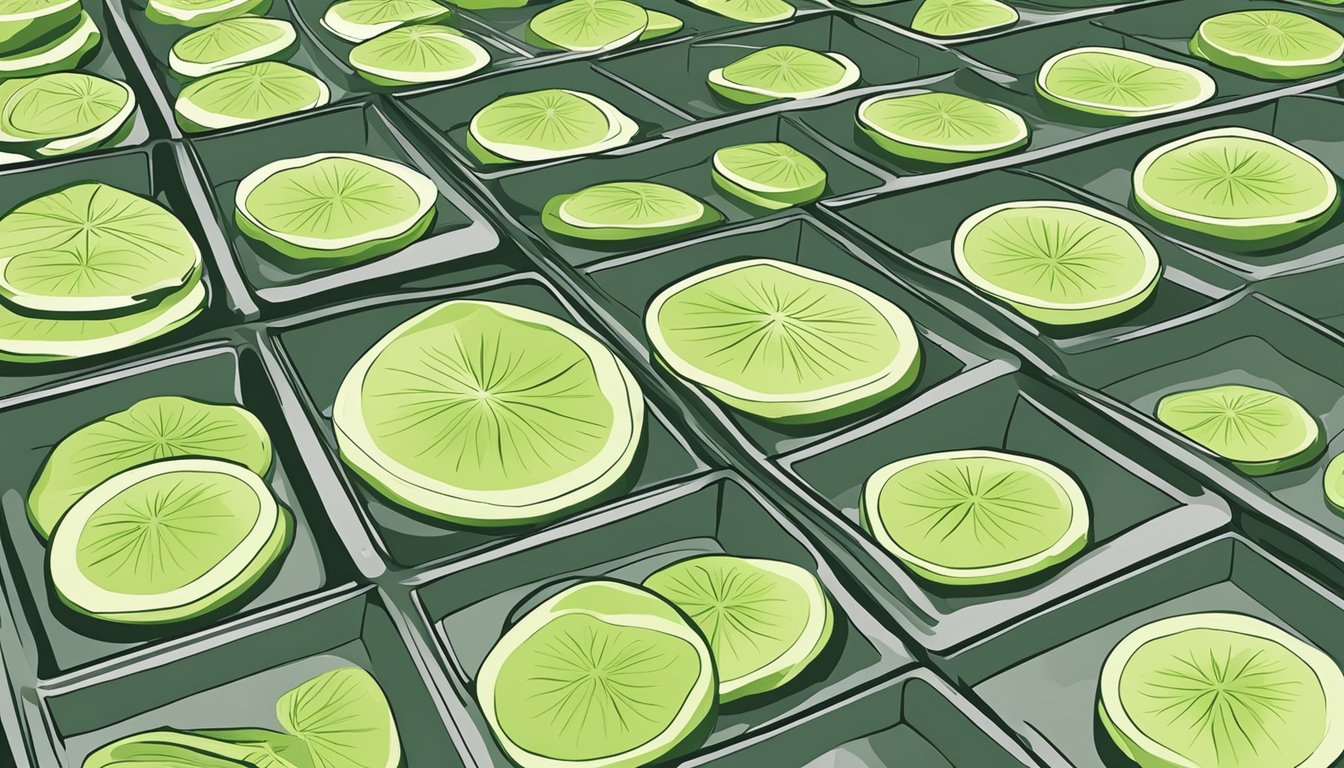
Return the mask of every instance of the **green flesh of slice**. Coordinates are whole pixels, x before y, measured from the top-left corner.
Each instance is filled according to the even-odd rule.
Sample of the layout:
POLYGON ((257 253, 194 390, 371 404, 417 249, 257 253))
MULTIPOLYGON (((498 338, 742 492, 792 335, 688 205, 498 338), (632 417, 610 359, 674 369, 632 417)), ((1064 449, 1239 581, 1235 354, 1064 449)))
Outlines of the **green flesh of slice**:
POLYGON ((0 56, 8 56, 30 50, 50 35, 76 22, 83 12, 80 0, 3 0, 0 4, 0 56))
POLYGON ((675 188, 649 182, 610 182, 589 187, 572 194, 559 195, 551 199, 543 209, 542 221, 547 230, 557 235, 587 241, 623 241, 658 237, 700 229, 721 219, 720 214, 697 199, 675 188))
POLYGON ((364 42, 403 25, 440 21, 450 16, 452 10, 432 0, 343 0, 330 6, 322 21, 323 26, 339 37, 351 42, 364 42))
POLYGON ((83 73, 59 72, 31 78, 19 78, 0 82, 0 142, 45 143, 36 151, 45 155, 57 155, 93 146, 113 136, 126 122, 134 108, 134 97, 128 86, 122 83, 83 73))
POLYGON ((824 193, 827 178, 825 170, 814 160, 786 143, 778 142, 764 142, 725 147, 714 153, 713 160, 713 179, 719 187, 730 194, 751 204, 775 210, 808 203, 816 200, 824 193))
POLYGON ((101 43, 101 34, 95 22, 87 13, 81 13, 78 21, 67 31, 34 48, 26 48, 10 54, 0 55, 0 77, 33 77, 43 74, 76 69, 101 43))
POLYGON ((306 71, 282 62, 262 61, 212 74, 189 85, 180 92, 174 108, 177 121, 184 130, 193 132, 233 127, 316 108, 327 103, 331 95, 325 83, 306 71))
POLYGON ((1055 56, 1043 67, 1037 81, 1037 91, 1047 99, 1068 108, 1105 116, 1126 117, 1150 116, 1191 108, 1213 97, 1216 89, 1212 79, 1197 69, 1120 49, 1096 48, 1080 48, 1055 56))
POLYGON ((438 25, 416 24, 395 29, 357 46, 350 52, 349 62, 363 78, 378 85, 392 86, 451 81, 465 77, 487 66, 491 60, 489 52, 478 43, 453 28, 438 25))
POLYGON ((761 24, 786 20, 796 15, 796 8, 784 0, 686 0, 691 4, 710 12, 744 23, 761 24))
POLYGON ((401 747, 397 728, 386 694, 372 675, 360 667, 341 667, 327 672, 309 680, 283 695, 276 703, 277 719, 283 728, 306 745, 313 768, 395 768, 401 764, 401 747))
POLYGON ((1168 394, 1159 401, 1156 415, 1160 421, 1250 475, 1265 475, 1290 470, 1315 461, 1323 451, 1323 437, 1317 419, 1291 398, 1272 391, 1241 385, 1223 385, 1168 394))
POLYGON ((649 15, 644 8, 625 0, 568 0, 538 13, 528 24, 528 36, 540 47, 573 51, 591 52, 615 49, 638 40, 648 27, 649 15))
POLYGON ((473 116, 469 129, 469 148, 484 163, 537 161, 599 152, 627 144, 637 131, 637 126, 613 107, 595 96, 561 89, 547 89, 501 97, 473 116))
POLYGON ((1344 457, 1344 453, 1336 456, 1328 463, 1323 478, 1323 487, 1326 499, 1329 504, 1336 512, 1344 512, 1344 457))
POLYGON ((1019 15, 1015 9, 997 0, 924 0, 914 16, 911 27, 914 31, 937 37, 958 37, 978 34, 1014 24, 1018 21, 1019 15))
POLYGON ((146 15, 153 22, 166 25, 178 25, 190 27, 204 27, 217 22, 250 14, 263 15, 270 9, 271 0, 148 0, 146 7, 146 15))
POLYGON ((648 20, 645 31, 639 37, 639 41, 645 41, 676 33, 684 27, 684 23, 679 17, 657 11, 646 9, 648 20))
POLYGON ((931 92, 905 95, 875 97, 860 104, 857 113, 858 125, 880 148, 897 156, 928 163, 948 164, 980 160, 1006 153, 1025 146, 1030 138, 1026 124, 1019 114, 1004 107, 955 94, 931 92))
POLYGON ((728 99, 745 104, 757 104, 779 99, 795 99, 814 98, 847 88, 858 80, 859 72, 852 62, 838 54, 819 52, 791 45, 777 45, 755 51, 722 68, 710 72, 708 82, 713 90, 728 99))
POLYGON ((173 44, 170 54, 170 67, 179 75, 189 78, 200 77, 255 62, 278 57, 293 45, 297 38, 296 30, 289 21, 248 16, 219 22, 186 35, 173 44))
POLYGON ((1202 22, 1190 44, 1192 53, 1222 67, 1263 79, 1278 80, 1302 79, 1329 73, 1344 67, 1344 34, 1308 16, 1284 10, 1248 10, 1217 15, 1202 22))

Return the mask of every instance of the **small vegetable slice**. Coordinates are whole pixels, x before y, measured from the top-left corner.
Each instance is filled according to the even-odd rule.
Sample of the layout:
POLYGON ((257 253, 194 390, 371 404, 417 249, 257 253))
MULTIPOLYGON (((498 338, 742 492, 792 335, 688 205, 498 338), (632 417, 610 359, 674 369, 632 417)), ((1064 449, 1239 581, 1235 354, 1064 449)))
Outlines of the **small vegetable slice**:
POLYGON ((337 36, 348 41, 357 43, 366 41, 404 25, 441 21, 450 17, 453 13, 450 9, 434 0, 342 0, 331 5, 321 20, 323 26, 337 36))
POLYGON ((250 14, 262 15, 270 8, 271 0, 148 0, 146 7, 147 17, 158 24, 203 27, 224 20, 250 14))
POLYGON ((629 181, 605 183, 591 186, 570 194, 552 196, 542 210, 542 225, 553 234, 588 241, 623 241, 647 239, 692 231, 714 224, 722 219, 721 214, 701 201, 677 189, 656 183, 629 181))
POLYGON ((90 148, 106 142, 121 131, 135 111, 136 103, 133 91, 124 83, 82 73, 58 72, 31 78, 19 78, 0 82, 0 143, 35 144, 37 154, 48 156, 62 155, 90 148))
POLYGON ((825 170, 813 159, 785 142, 762 142, 725 147, 715 152, 712 159, 712 178, 718 187, 729 194, 754 205, 775 210, 806 204, 815 201, 824 193, 827 177, 825 170))
POLYGON ((180 92, 174 107, 177 123, 186 131, 193 132, 234 127, 317 108, 328 103, 331 94, 327 84, 307 71, 282 62, 263 61, 246 65, 210 75, 189 85, 180 92))
POLYGON ((349 63, 365 79, 377 85, 393 87, 397 86, 451 81, 465 77, 486 67, 492 61, 489 52, 478 43, 455 29, 442 25, 416 24, 395 29, 354 47, 348 57, 349 63))
POLYGON ((707 555, 683 560, 656 571, 644 581, 644 586, 676 605, 693 620, 707 640, 718 672, 719 701, 723 703, 784 688, 801 674, 821 654, 830 639, 834 620, 832 605, 816 575, 789 562, 722 555, 707 555))
POLYGON ((276 705, 277 718, 282 727, 307 745, 313 765, 336 768, 398 768, 402 754, 398 731, 386 695, 374 677, 361 667, 340 667, 314 677, 281 696, 276 705))
POLYGON ((903 95, 881 95, 864 100, 857 109, 856 117, 859 128, 882 149, 897 156, 922 162, 945 164, 962 163, 985 159, 1010 152, 1025 146, 1030 141, 1030 132, 1021 115, 1005 107, 956 94, 929 92, 903 95))
POLYGON ((571 51, 592 52, 611 50, 625 46, 641 38, 648 26, 650 16, 644 8, 626 0, 566 0, 537 14, 528 22, 527 31, 529 39, 540 47, 571 51))
POLYGON ((1315 461, 1324 450, 1324 439, 1318 420, 1290 397, 1264 389, 1240 385, 1221 385, 1177 392, 1164 396, 1157 405, 1156 414, 1160 421, 1217 456, 1225 459, 1246 474, 1256 476, 1285 472, 1315 461))
POLYGON ((87 13, 81 13, 80 18, 72 28, 41 45, 0 56, 0 78, 21 77, 32 77, 43 74, 70 70, 78 67, 101 42, 101 34, 95 22, 87 13))
POLYGON ((821 97, 847 88, 859 81, 860 71, 851 60, 839 53, 822 53, 791 45, 777 45, 758 50, 724 67, 711 70, 707 77, 710 88, 726 98, 744 104, 758 104, 783 99, 800 100, 821 97))
POLYGON ((684 27, 684 23, 679 17, 657 11, 646 9, 648 21, 645 31, 639 37, 640 41, 650 40, 676 33, 684 27))
POLYGON ((1327 502, 1338 512, 1344 512, 1344 454, 1338 454, 1330 461, 1326 468, 1323 479, 1323 488, 1327 502))
POLYGON ((751 24, 762 24, 786 20, 793 17, 797 11, 796 7, 784 0, 685 0, 689 3, 702 9, 736 21, 751 24))
POLYGON ((1189 46, 1192 53, 1219 66, 1262 79, 1285 80, 1308 78, 1332 72, 1344 67, 1344 34, 1308 16, 1284 10, 1246 10, 1212 16, 1201 23, 1189 46))
POLYGON ((0 0, 0 55, 9 55, 30 49, 40 41, 79 19, 83 12, 80 0, 0 0))
POLYGON ((1147 117, 1188 109, 1210 100, 1216 94, 1216 86, 1211 77, 1196 68, 1135 52, 1105 47, 1083 47, 1065 51, 1049 59, 1040 69, 1036 82, 1037 91, 1045 98, 1065 107, 1097 115, 1119 117, 1147 117))
POLYGON ((1016 24, 1020 16, 1014 8, 996 0, 924 0, 915 14, 911 26, 914 31, 936 37, 958 37, 974 35, 1016 24))
POLYGON ((562 89, 547 89, 500 97, 473 116, 469 126, 468 147, 481 163, 534 162, 602 152, 628 144, 639 131, 639 126, 615 107, 596 96, 587 93, 562 89))
POLYGON ((860 503, 862 527, 915 574, 934 582, 952 585, 979 585, 1006 582, 1043 571, 1070 559, 1085 547, 1091 522, 1088 501, 1077 481, 1061 468, 1040 459, 992 450, 961 450, 919 455, 888 464, 872 474, 863 486, 860 503))
POLYGON ((292 47, 298 38, 293 24, 286 20, 246 16, 218 22, 183 36, 170 49, 169 66, 177 74, 186 78, 199 78, 247 64, 277 58, 292 47))

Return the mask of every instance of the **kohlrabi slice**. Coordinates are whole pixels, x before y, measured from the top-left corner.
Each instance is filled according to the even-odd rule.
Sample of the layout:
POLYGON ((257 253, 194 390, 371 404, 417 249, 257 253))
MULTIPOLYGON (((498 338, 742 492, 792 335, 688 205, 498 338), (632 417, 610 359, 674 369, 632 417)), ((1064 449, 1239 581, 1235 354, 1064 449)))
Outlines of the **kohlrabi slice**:
POLYGON ((183 36, 171 48, 169 54, 169 67, 177 74, 186 78, 199 78, 248 64, 280 57, 296 43, 297 35, 293 24, 286 20, 247 16, 221 21, 183 36))
POLYGON ((645 9, 649 20, 646 28, 638 40, 644 41, 650 40, 676 33, 684 28, 684 22, 678 17, 657 11, 645 9))
POLYGON ((1030 132, 1023 118, 1011 109, 957 94, 927 92, 903 95, 879 95, 863 101, 857 108, 856 117, 859 128, 880 148, 896 156, 927 163, 950 164, 986 159, 1025 147, 1030 139, 1030 132))
POLYGON ((1344 34, 1306 15, 1285 10, 1256 9, 1226 13, 1211 17, 1202 22, 1190 43, 1192 53, 1222 67, 1262 79, 1285 80, 1308 78, 1332 72, 1344 67, 1344 34))
POLYGON ((395 29, 354 47, 347 60, 362 77, 375 84, 390 87, 457 80, 483 69, 492 61, 489 52, 473 39, 450 27, 430 24, 416 24, 395 29))
POLYGON ((276 705, 276 716, 282 727, 307 745, 312 767, 317 768, 397 768, 401 763, 402 751, 397 727, 385 693, 374 677, 361 667, 341 667, 314 677, 281 696, 276 705))
POLYGON ((627 0, 566 0, 540 12, 529 21, 527 28, 528 39, 539 47, 580 52, 596 52, 616 49, 639 40, 648 27, 649 15, 645 9, 627 0))
POLYGON ((1323 227, 1339 207, 1339 191, 1334 173, 1312 155, 1274 136, 1237 126, 1206 130, 1160 146, 1142 158, 1133 173, 1134 198, 1141 209, 1161 221, 1250 249, 1270 248, 1301 240, 1323 227))
POLYGON ((924 0, 916 12, 911 25, 912 30, 934 37, 960 37, 980 34, 1016 24, 1019 18, 1017 10, 997 0, 924 0))
POLYGON ((908 389, 918 376, 921 358, 919 336, 908 316, 899 307, 861 286, 815 270, 772 259, 750 259, 731 262, 696 273, 658 293, 645 312, 645 329, 656 357, 675 374, 699 386, 729 406, 759 418, 786 423, 818 422, 854 414, 908 389))
POLYGON ((777 45, 755 51, 724 67, 711 70, 707 77, 708 84, 715 92, 732 101, 744 104, 758 104, 779 100, 801 100, 821 97, 847 88, 859 81, 860 71, 853 61, 839 53, 821 52, 790 45, 777 45))
POLYGON ((147 0, 146 13, 150 20, 160 24, 194 27, 204 27, 217 22, 250 14, 263 15, 270 8, 271 0, 147 0))
POLYGON ((0 55, 7 56, 31 49, 44 39, 75 22, 83 12, 80 0, 0 0, 0 55))
POLYGON ((652 182, 627 181, 597 184, 570 194, 556 195, 549 200, 542 210, 542 225, 553 234, 583 241, 619 242, 650 239, 697 230, 718 222, 723 218, 716 210, 681 190, 652 182))
POLYGON ((59 72, 32 77, 0 81, 0 143, 34 144, 37 154, 49 156, 61 155, 97 146, 117 135, 135 113, 136 101, 132 89, 124 83, 78 72, 59 72))
POLYGON ((288 547, 293 525, 288 512, 278 504, 264 480, 246 467, 215 459, 182 458, 146 464, 118 473, 89 491, 74 504, 57 525, 50 542, 48 563, 53 587, 62 602, 78 612, 116 623, 157 624, 193 619, 222 608, 243 595, 265 575, 288 547))
POLYGON ((1315 461, 1324 450, 1324 437, 1317 419, 1292 398, 1269 390, 1240 385, 1221 385, 1177 392, 1165 396, 1157 404, 1156 415, 1160 421, 1217 456, 1223 458, 1248 475, 1266 475, 1290 470, 1315 461))
POLYGON ((652 764, 686 746, 715 710, 716 675, 711 653, 702 636, 677 609, 652 592, 616 581, 593 580, 568 588, 537 606, 506 631, 486 657, 476 678, 476 695, 489 727, 506 754, 522 768, 628 768, 652 764))
POLYGON ((806 204, 815 201, 824 193, 827 177, 825 170, 813 159, 785 142, 761 142, 725 147, 715 152, 712 158, 712 178, 719 188, 730 195, 753 205, 775 210, 806 204))
POLYGON ((992 206, 975 213, 959 226, 953 242, 953 255, 958 270, 976 289, 1005 302, 1031 320, 1056 325, 1090 324, 1122 315, 1143 304, 1156 288, 1162 271, 1158 254, 1146 236, 1129 222, 1096 208, 1068 202, 1043 200, 1013 202, 992 206))
POLYGON ((244 177, 235 192, 235 220, 245 235, 292 259, 348 263, 380 257, 405 247, 423 235, 433 221, 438 191, 432 179, 402 164, 367 155, 351 153, 323 153, 273 162, 244 177))
POLYGON ((1040 459, 992 450, 960 450, 920 455, 891 463, 874 472, 863 486, 860 503, 862 527, 883 547, 917 575, 934 582, 952 585, 979 585, 1000 583, 1035 574, 1071 559, 1086 546, 1090 524, 1089 504, 1078 482, 1063 469, 1040 459))
POLYGON ((468 148, 479 161, 488 164, 519 162, 535 162, 602 152, 629 144, 639 130, 639 126, 615 107, 596 96, 582 92, 560 89, 547 89, 501 97, 477 112, 469 123, 468 148))
POLYGON ((327 84, 307 71, 282 62, 262 61, 212 74, 189 85, 180 92, 174 106, 175 119, 183 130, 190 132, 230 128, 318 108, 328 103, 331 94, 327 84))
POLYGON ((36 197, 0 217, 0 296, 19 312, 71 316, 106 313, 122 313, 150 307, 199 276, 202 255, 191 234, 173 214, 156 202, 102 183, 82 183, 36 197))
POLYGON ((831 603, 815 574, 788 562, 721 555, 705 555, 674 563, 651 574, 643 584, 688 614, 707 640, 718 672, 719 699, 722 703, 783 688, 800 675, 821 654, 831 636, 834 618, 831 603))
POLYGON ((691 4, 705 10, 736 21, 751 24, 762 24, 786 20, 794 16, 797 12, 796 7, 784 0, 685 0, 691 4))
POLYGON ((1344 513, 1344 454, 1337 454, 1327 465, 1323 478, 1323 488, 1326 500, 1335 511, 1344 513))
POLYGON ((437 22, 448 18, 452 13, 450 9, 434 0, 343 0, 331 4, 320 23, 338 37, 354 43, 364 42, 403 25, 437 22))
POLYGON ((1216 86, 1212 78, 1196 68, 1135 52, 1108 47, 1081 47, 1062 52, 1046 61, 1039 71, 1036 81, 1037 92, 1048 100, 1068 108, 1092 114, 1114 117, 1147 117, 1191 108, 1207 101, 1216 94, 1216 86))
POLYGON ((1138 765, 1216 768, 1330 768, 1344 751, 1344 734, 1337 726, 1344 700, 1344 676, 1334 660, 1314 646, 1261 619, 1239 613, 1213 612, 1181 615, 1151 622, 1131 632, 1109 653, 1099 675, 1098 718, 1121 751, 1138 765))
MULTIPOLYGON (((207 732, 160 729, 135 734, 106 745, 92 753, 85 760, 81 768, 201 768, 314 768, 301 742, 294 740, 304 750, 297 752, 282 750, 299 763, 288 760, 267 741, 258 739, 235 741, 216 739, 207 732)), ((274 733, 282 739, 294 739, 286 734, 274 733)))
POLYGON ((358 360, 340 386, 332 416, 342 460, 381 493, 410 509, 435 518, 470 526, 518 525, 549 520, 602 493, 623 476, 632 463, 643 430, 644 406, 639 387, 625 365, 602 343, 584 331, 556 317, 509 304, 454 299, 429 309, 394 328, 358 360))
POLYGON ((40 45, 0 56, 0 78, 33 77, 43 74, 76 69, 101 43, 101 34, 95 22, 87 13, 82 13, 79 20, 72 28, 40 45))

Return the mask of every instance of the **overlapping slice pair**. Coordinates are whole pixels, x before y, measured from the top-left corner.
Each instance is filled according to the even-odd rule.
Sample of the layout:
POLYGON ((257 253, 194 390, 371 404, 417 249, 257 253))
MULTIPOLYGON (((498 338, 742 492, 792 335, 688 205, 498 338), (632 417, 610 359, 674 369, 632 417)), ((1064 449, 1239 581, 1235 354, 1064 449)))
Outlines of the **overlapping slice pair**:
POLYGON ((81 183, 35 197, 0 217, 0 359, 29 364, 111 353, 152 339, 187 323, 203 309, 207 300, 200 249, 184 225, 158 202, 102 183, 81 183))
POLYGON ((327 83, 306 70, 278 61, 256 61, 213 73, 193 82, 181 90, 174 104, 174 116, 180 128, 189 133, 232 128, 314 109, 326 105, 330 99, 330 89, 327 83))
POLYGON ((595 52, 613 50, 641 41, 653 39, 677 32, 684 24, 675 16, 647 9, 628 0, 567 0, 538 13, 530 20, 527 27, 527 39, 540 48, 581 52, 595 52))
POLYGON ((93 19, 83 10, 80 0, 10 0, 0 4, 0 78, 29 77, 55 72, 73 70, 85 61, 100 45, 101 33, 93 19))
POLYGON ((52 157, 84 151, 114 143, 126 134, 134 123, 136 100, 133 90, 125 83, 79 72, 56 72, 36 76, 0 80, 0 149, 29 156, 52 157))
POLYGON ((451 9, 433 0, 395 0, 391 2, 376 0, 342 0, 331 5, 321 20, 322 26, 341 39, 356 44, 347 57, 352 68, 367 80, 377 85, 390 87, 452 81, 465 77, 488 66, 492 57, 480 43, 448 24, 456 17, 451 9))
POLYGON ((1191 53, 1221 67, 1264 80, 1294 80, 1320 76, 1344 68, 1344 33, 1309 16, 1284 9, 1254 9, 1235 11, 1214 16, 1203 21, 1189 43, 1191 53))
POLYGON ((272 0, 147 0, 145 11, 147 18, 158 24, 196 28, 209 26, 217 22, 232 19, 251 14, 264 15, 270 8, 272 0))
POLYGON ((546 89, 500 97, 477 112, 470 121, 467 142, 469 151, 483 164, 494 164, 534 162, 598 153, 625 146, 639 131, 638 124, 615 107, 599 97, 585 92, 565 89, 546 89))

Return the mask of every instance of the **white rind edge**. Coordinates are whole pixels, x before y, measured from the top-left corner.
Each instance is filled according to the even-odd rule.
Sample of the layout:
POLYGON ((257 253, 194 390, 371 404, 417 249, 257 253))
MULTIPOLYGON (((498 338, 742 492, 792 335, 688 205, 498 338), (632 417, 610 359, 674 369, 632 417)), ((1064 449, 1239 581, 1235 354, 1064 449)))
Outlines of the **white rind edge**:
POLYGON ((710 83, 731 90, 759 95, 777 99, 798 101, 822 97, 847 88, 857 82, 861 74, 859 67, 846 56, 833 52, 816 52, 839 63, 843 69, 841 76, 834 84, 809 91, 793 93, 783 93, 769 89, 743 85, 727 80, 723 74, 725 68, 717 68, 710 71, 707 76, 710 83))
POLYGON ((1126 50, 1101 46, 1085 46, 1064 51, 1048 59, 1039 70, 1036 82, 1037 87, 1065 102, 1137 117, 1152 116, 1188 109, 1204 102, 1216 95, 1216 84, 1212 78, 1201 70, 1181 63, 1126 50), (1140 61, 1156 69, 1179 72, 1190 77, 1198 84, 1199 92, 1195 97, 1179 102, 1152 107, 1142 107, 1132 108, 1062 96, 1047 87, 1046 80, 1056 64, 1072 56, 1084 53, 1093 53, 1140 61))
POLYGON ((598 153, 626 145, 640 129, 636 123, 615 107, 598 97, 584 92, 565 89, 557 89, 588 102, 603 113, 608 123, 608 132, 602 140, 588 146, 567 150, 547 150, 529 146, 490 141, 482 138, 477 128, 479 115, 490 108, 496 101, 474 114, 469 125, 469 132, 482 147, 496 155, 520 162, 531 162, 598 153))
POLYGON ((358 70, 380 77, 407 83, 429 83, 453 80, 469 75, 489 65, 492 59, 488 51, 474 40, 461 33, 445 31, 439 34, 444 38, 449 38, 473 54, 473 61, 470 65, 453 70, 443 70, 414 72, 387 69, 365 63, 359 63, 355 60, 359 51, 358 45, 350 52, 348 60, 351 66, 358 70))
MULTIPOLYGON (((240 17, 215 23, 220 24, 244 20, 284 29, 286 33, 272 43, 252 49, 234 56, 210 62, 198 62, 182 59, 177 52, 177 43, 169 51, 169 67, 175 72, 188 78, 198 78, 264 59, 286 49, 297 40, 297 33, 292 23, 286 20, 261 17, 240 17)), ((207 31, 216 25, 211 25, 191 34, 207 31)))
POLYGON ((632 182, 642 184, 650 184, 666 188, 684 196, 686 200, 694 204, 694 213, 688 213, 676 218, 662 221, 649 225, 640 225, 629 222, 621 222, 597 224, 580 219, 568 211, 566 207, 573 198, 596 187, 633 183, 631 182, 609 182, 584 188, 574 193, 559 206, 556 213, 559 219, 572 226, 587 229, 621 229, 634 231, 645 229, 655 229, 692 223, 699 220, 705 214, 705 206, 703 202, 681 190, 654 182, 632 182))
MULTIPOLYGON (((181 116, 195 124, 211 129, 222 129, 251 124, 265 118, 247 119, 213 113, 201 108, 180 94, 174 105, 174 110, 181 116)), ((327 104, 330 99, 330 88, 321 78, 308 71, 291 65, 284 65, 311 77, 318 87, 317 99, 286 114, 292 114, 318 108, 327 104)), ((228 72, 235 70, 224 70, 228 72)))
MULTIPOLYGON (((724 147, 714 153, 712 157, 713 169, 722 176, 736 184, 750 191, 763 194, 785 194, 799 191, 799 188, 791 187, 778 187, 745 178, 727 168, 721 160, 721 153, 727 150, 741 148, 745 145, 734 145, 729 147, 724 147)), ((747 146, 752 146, 756 144, 783 144, 790 147, 801 156, 809 160, 821 170, 823 183, 826 179, 825 171, 809 156, 784 142, 758 142, 747 146)))
MULTIPOLYGON (((1235 11, 1216 15, 1204 20, 1196 30, 1200 46, 1208 45, 1233 58, 1241 59, 1270 67, 1281 67, 1285 66, 1296 67, 1325 65, 1337 61, 1344 56, 1344 38, 1332 53, 1315 59, 1276 59, 1253 55, 1219 45, 1204 34, 1205 25, 1221 17, 1241 13, 1253 12, 1267 9, 1250 9, 1246 11, 1235 11)), ((1282 8, 1282 12, 1298 15, 1305 15, 1282 8)), ((1327 30, 1338 33, 1337 30, 1321 23, 1327 30)))
POLYGON ((80 50, 94 34, 102 34, 93 19, 87 13, 83 13, 83 19, 79 26, 60 44, 39 56, 23 57, 9 57, 0 59, 0 73, 19 71, 47 65, 60 61, 80 50))
POLYGON ((320 24, 335 36, 352 43, 363 43, 384 33, 403 26, 420 23, 429 18, 439 18, 450 10, 445 6, 441 13, 405 19, 396 19, 374 24, 365 24, 349 21, 340 15, 338 8, 343 4, 339 2, 331 4, 320 20, 320 24))
POLYGON ((172 304, 165 309, 165 305, 142 311, 147 314, 163 309, 148 322, 111 335, 92 339, 50 341, 46 340, 26 340, 20 341, 0 336, 0 351, 10 355, 69 359, 105 353, 129 347, 156 336, 190 316, 204 305, 207 297, 206 288, 200 281, 196 281, 190 290, 178 296, 164 299, 172 304))
POLYGON ((376 157, 357 153, 329 152, 275 161, 252 172, 239 183, 235 195, 235 206, 252 224, 276 238, 300 247, 317 250, 336 250, 399 236, 409 231, 435 206, 438 190, 434 182, 422 173, 402 164, 376 157), (341 158, 368 165, 393 175, 409 186, 416 195, 418 204, 413 214, 400 223, 378 229, 357 237, 334 239, 296 235, 280 232, 265 226, 248 209, 247 200, 257 187, 277 173, 314 164, 331 158, 341 158))
POLYGON ((1019 113, 994 103, 963 97, 998 111, 1017 129, 1012 138, 990 144, 972 144, 950 145, 924 141, 893 133, 867 119, 864 113, 871 105, 888 100, 909 98, 926 95, 958 95, 931 91, 917 94, 884 94, 872 97, 860 103, 856 111, 857 118, 866 127, 895 142, 926 148, 969 153, 995 151, 1022 141, 1028 137, 1029 130, 1024 120, 1019 113))
POLYGON ((166 4, 160 0, 148 0, 148 5, 164 17, 174 19, 184 23, 188 23, 201 16, 207 16, 225 12, 253 1, 251 0, 226 0, 215 5, 199 9, 186 9, 176 7, 170 4, 166 4))

